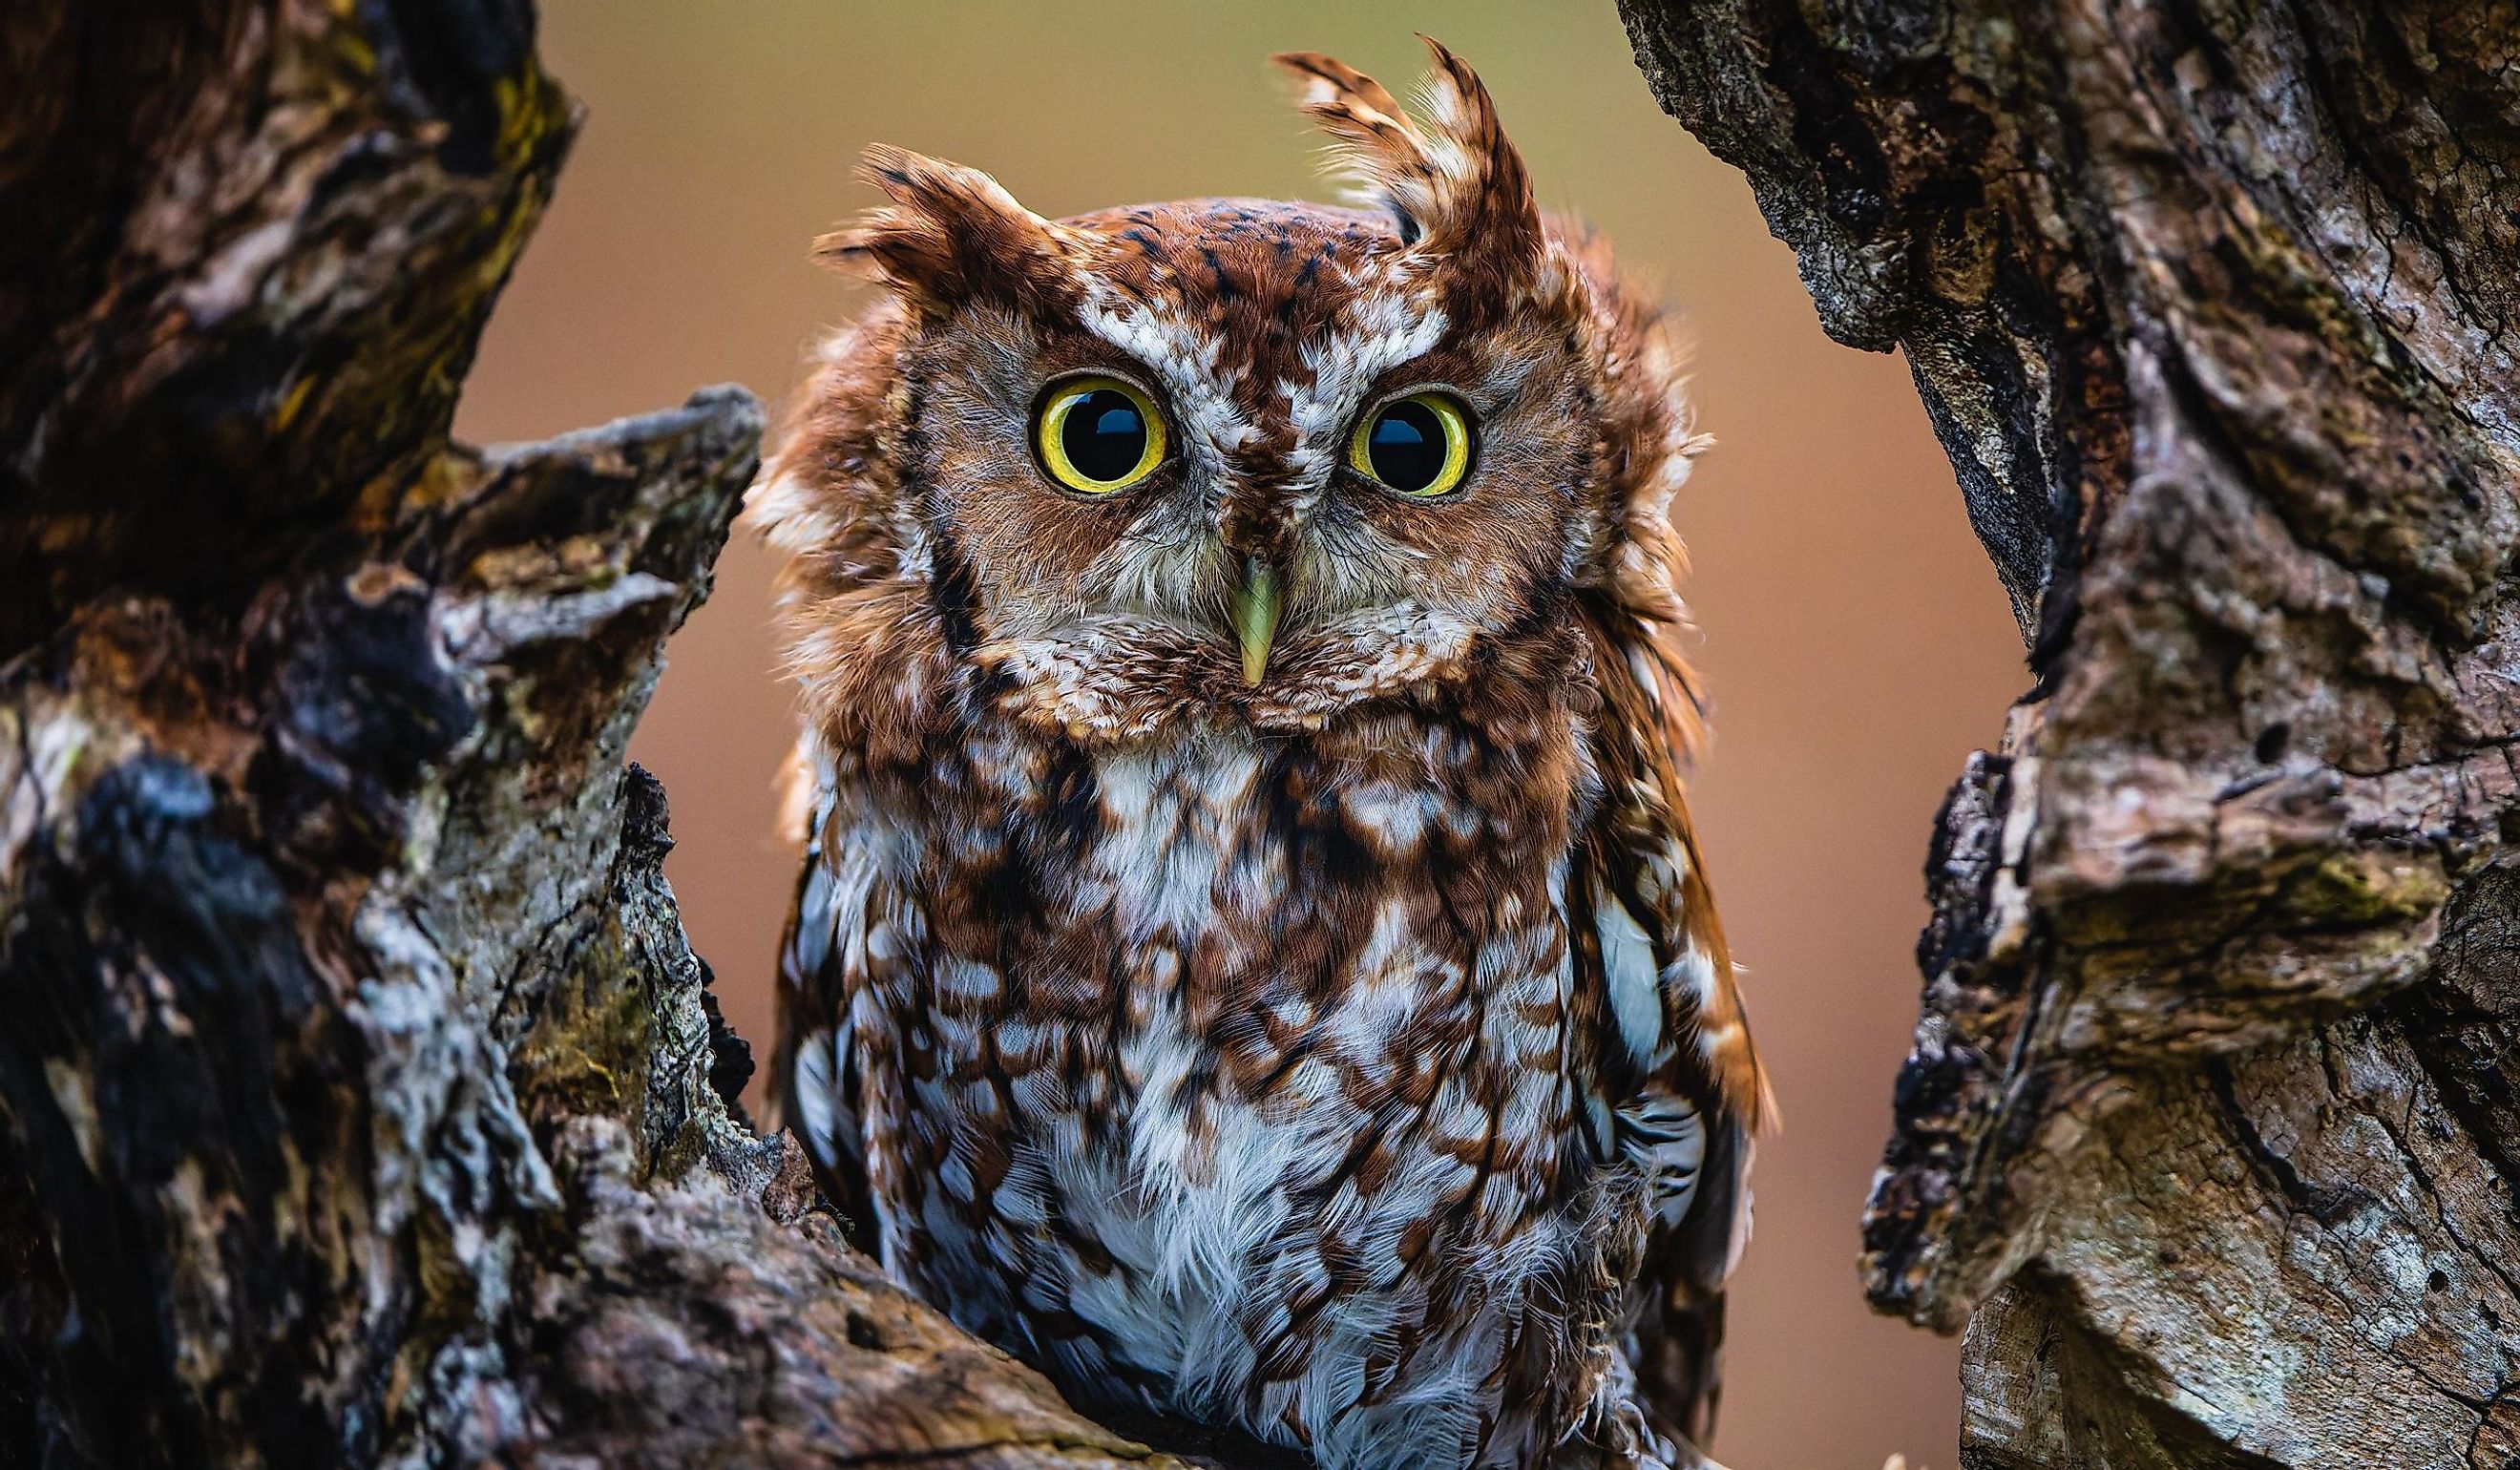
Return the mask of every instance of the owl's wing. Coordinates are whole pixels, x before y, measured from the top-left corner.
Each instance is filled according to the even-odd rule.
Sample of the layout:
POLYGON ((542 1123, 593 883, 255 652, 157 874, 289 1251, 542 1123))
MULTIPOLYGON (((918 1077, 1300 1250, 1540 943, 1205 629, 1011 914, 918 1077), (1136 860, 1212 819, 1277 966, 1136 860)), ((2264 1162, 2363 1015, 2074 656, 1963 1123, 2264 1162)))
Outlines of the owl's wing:
POLYGON ((1722 1336, 1725 1283, 1749 1233, 1748 1180, 1752 1134, 1772 1107, 1685 802, 1674 749, 1693 735, 1694 696, 1686 668, 1634 622, 1588 618, 1603 701, 1596 741, 1604 796, 1579 848, 1579 880, 1571 885, 1580 973, 1599 989, 1598 1086, 1612 1140, 1651 1180, 1641 1300, 1626 1348, 1644 1405, 1666 1429, 1701 1446, 1711 1430, 1720 1385, 1715 1355, 1722 1336))
POLYGON ((851 1015, 869 983, 866 927, 877 876, 864 855, 830 852, 837 794, 832 766, 809 734, 791 755, 787 776, 788 826, 802 828, 803 862, 781 948, 778 1037, 769 1083, 771 1117, 794 1133, 812 1162, 825 1193, 847 1223, 852 1242, 872 1255, 878 1248, 869 1184, 862 1115, 860 1049, 852 1034, 851 1015))

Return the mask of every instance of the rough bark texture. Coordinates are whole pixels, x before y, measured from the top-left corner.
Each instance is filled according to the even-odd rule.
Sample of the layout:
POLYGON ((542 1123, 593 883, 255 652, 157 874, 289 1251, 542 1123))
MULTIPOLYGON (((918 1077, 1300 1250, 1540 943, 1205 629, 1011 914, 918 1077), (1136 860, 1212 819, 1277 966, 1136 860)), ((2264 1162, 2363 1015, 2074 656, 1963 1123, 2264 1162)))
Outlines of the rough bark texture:
POLYGON ((2510 835, 2520 832, 2520 609, 2511 576, 2520 501, 2520 13, 2505 0, 1622 0, 1641 64, 1665 106, 1749 179, 1839 340, 1904 351, 2030 642, 2037 685, 1953 790, 1931 852, 1922 1012, 1864 1233, 1865 1284, 1878 1308, 1966 1338, 1963 1463, 1972 1466, 2506 1466, 2520 1462, 2520 884, 2510 835))
POLYGON ((486 311, 544 201, 572 125, 571 106, 534 61, 525 0, 244 0, 177 7, 103 0, 0 12, 0 1464, 60 1467, 407 1465, 1141 1465, 1170 1463, 1070 1415, 1042 1382, 883 1285, 817 1206, 796 1152, 751 1135, 724 1103, 748 1064, 714 1018, 658 867, 668 842, 662 791, 621 758, 670 632, 698 601, 755 456, 760 415, 741 389, 547 444, 479 452, 447 443, 455 394, 486 311))

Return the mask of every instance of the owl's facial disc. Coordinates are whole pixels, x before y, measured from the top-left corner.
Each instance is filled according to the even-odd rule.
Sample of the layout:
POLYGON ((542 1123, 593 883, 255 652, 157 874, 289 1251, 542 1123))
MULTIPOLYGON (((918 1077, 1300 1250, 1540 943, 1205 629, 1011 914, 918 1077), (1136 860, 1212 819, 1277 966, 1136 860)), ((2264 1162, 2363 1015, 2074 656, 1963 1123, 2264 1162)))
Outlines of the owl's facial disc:
MULTIPOLYGON (((1282 57, 1368 210, 1238 198, 1118 207, 1055 221, 1033 213, 984 173, 884 147, 868 152, 865 175, 890 201, 820 243, 824 259, 883 284, 889 296, 832 358, 785 461, 777 495, 804 585, 844 591, 797 602, 817 621, 803 663, 880 670, 924 700, 960 684, 1000 710, 1077 740, 1121 741, 1217 724, 1312 731, 1381 701, 1442 699, 1516 669, 1531 687, 1579 677, 1584 616, 1676 623, 1666 508, 1699 444, 1677 406, 1678 365, 1647 302, 1620 285, 1599 242, 1543 219, 1522 161, 1469 68, 1439 48, 1426 115, 1414 117, 1371 80, 1322 56, 1282 57)), ((861 718, 853 700, 824 703, 828 721, 861 718)))
POLYGON ((888 225, 868 243, 917 251, 909 266, 953 266, 966 290, 912 298, 892 359, 910 380, 900 395, 907 538, 928 560, 998 705, 1080 738, 1134 739, 1161 729, 1218 723, 1313 730, 1375 701, 1423 698, 1554 634, 1565 580, 1599 522, 1591 503, 1599 435, 1579 294, 1562 269, 1546 284, 1491 254, 1492 234, 1462 226, 1442 257, 1426 256, 1374 215, 1282 201, 1222 200, 1118 208, 1059 222, 988 216, 1026 244, 973 289, 955 248, 976 226, 967 221, 896 241, 888 225))

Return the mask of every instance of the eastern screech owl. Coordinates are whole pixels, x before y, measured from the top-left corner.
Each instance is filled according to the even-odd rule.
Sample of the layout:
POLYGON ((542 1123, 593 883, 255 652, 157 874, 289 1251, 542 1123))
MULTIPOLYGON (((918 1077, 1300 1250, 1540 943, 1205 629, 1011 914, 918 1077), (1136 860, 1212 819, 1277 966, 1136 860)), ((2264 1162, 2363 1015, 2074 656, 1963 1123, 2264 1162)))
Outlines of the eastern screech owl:
POLYGON ((789 558, 780 601, 808 724, 793 772, 807 862, 785 958, 775 1088, 829 1190, 893 1278, 1051 1375, 1071 1397, 1298 1446, 1325 1469, 1695 1464, 1714 1403, 1722 1286, 1746 1230, 1748 1139, 1766 1094, 1685 807, 1679 767, 1696 727, 1666 509, 1696 449, 1653 307, 1620 284, 1600 241, 1544 215, 1483 85, 1438 45, 1419 121, 1372 79, 1316 54, 1281 57, 1372 209, 1221 199, 1042 219, 979 172, 879 147, 865 167, 893 202, 819 245, 886 294, 829 349, 753 498, 753 520, 789 558))

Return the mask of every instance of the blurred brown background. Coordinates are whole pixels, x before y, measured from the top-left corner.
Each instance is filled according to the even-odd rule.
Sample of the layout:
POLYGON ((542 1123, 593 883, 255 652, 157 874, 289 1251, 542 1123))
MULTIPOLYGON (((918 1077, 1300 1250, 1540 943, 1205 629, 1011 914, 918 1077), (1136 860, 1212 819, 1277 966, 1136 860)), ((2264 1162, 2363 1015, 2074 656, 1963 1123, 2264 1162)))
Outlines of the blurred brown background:
MULTIPOLYGON (((848 175, 860 148, 884 140, 986 168, 1044 214, 1200 194, 1330 197, 1316 173, 1318 147, 1262 63, 1276 49, 1323 49, 1395 83, 1419 71, 1418 28, 1438 33, 1482 70, 1550 204, 1590 216, 1682 311, 1696 347, 1699 419, 1719 438, 1679 507, 1719 738, 1694 799, 1786 1123, 1759 1155, 1757 1234, 1737 1286, 1720 1451, 1738 1470, 1874 1470, 1891 1450, 1949 1470, 1957 1429, 1956 1346, 1867 1314, 1853 1270, 1858 1211, 1887 1128, 1889 1086, 1913 1015, 1921 859, 1933 810, 1969 747, 1994 740, 2003 705, 2026 682, 2005 604, 1901 363, 1832 345, 1742 182, 1654 108, 1609 4, 1282 4, 1230 10, 1170 0, 1016 5, 543 0, 545 60, 591 111, 554 205, 493 322, 457 426, 474 441, 539 436, 678 402, 697 384, 732 379, 783 400, 812 338, 852 310, 851 289, 806 263, 809 238, 873 198, 848 175)), ((667 869, 739 1030, 765 1042, 772 959, 792 869, 773 836, 773 775, 789 737, 789 703, 764 625, 768 559, 741 537, 722 560, 715 597, 686 627, 633 752, 668 783, 678 843, 667 869)))

